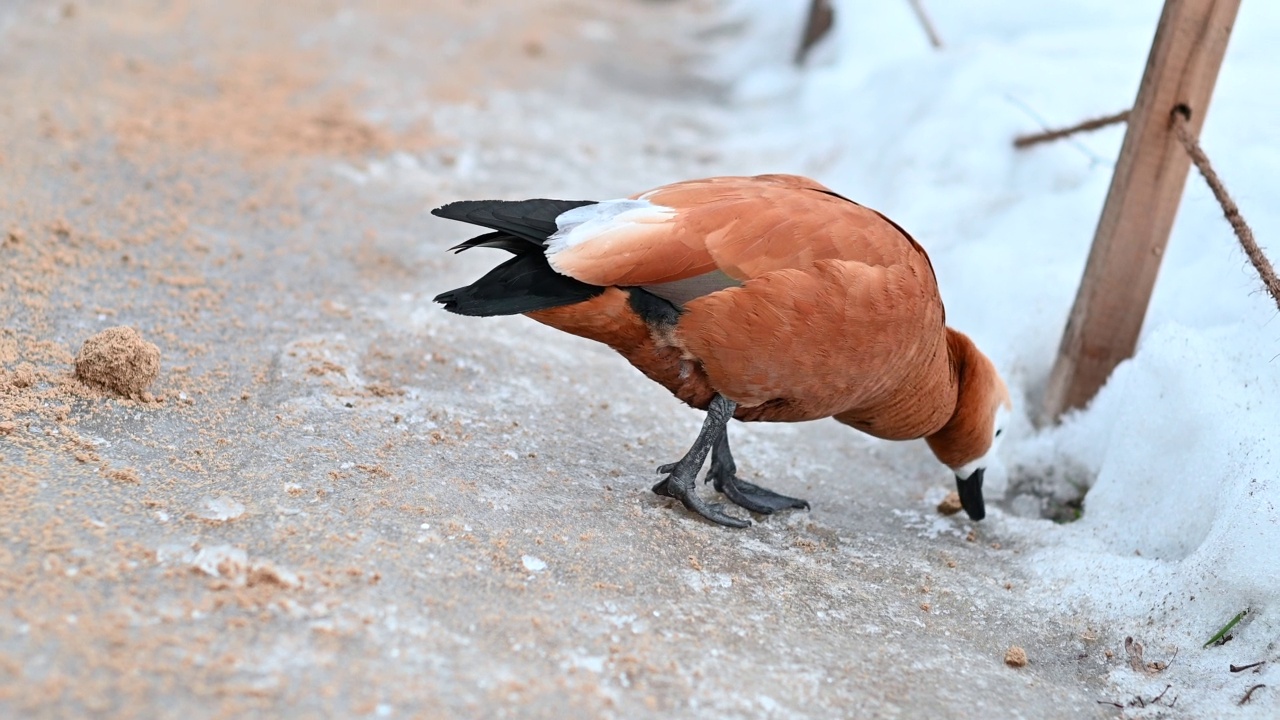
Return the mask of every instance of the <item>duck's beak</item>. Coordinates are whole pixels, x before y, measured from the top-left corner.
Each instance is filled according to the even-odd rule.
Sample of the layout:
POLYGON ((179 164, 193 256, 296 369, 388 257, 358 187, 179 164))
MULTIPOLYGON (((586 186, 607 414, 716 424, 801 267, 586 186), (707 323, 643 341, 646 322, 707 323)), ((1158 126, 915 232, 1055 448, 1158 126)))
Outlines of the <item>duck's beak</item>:
POLYGON ((977 468, 967 479, 963 479, 958 475, 956 476, 957 488, 961 506, 972 520, 979 521, 985 517, 985 506, 982 489, 985 468, 977 468))

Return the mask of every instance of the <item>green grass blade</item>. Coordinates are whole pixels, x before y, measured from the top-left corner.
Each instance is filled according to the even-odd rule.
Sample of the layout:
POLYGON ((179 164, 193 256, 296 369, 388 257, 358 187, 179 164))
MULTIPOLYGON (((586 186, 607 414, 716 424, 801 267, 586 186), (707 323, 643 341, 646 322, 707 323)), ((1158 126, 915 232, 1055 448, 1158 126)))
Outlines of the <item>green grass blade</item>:
POLYGON ((1248 614, 1248 608, 1240 612, 1235 616, 1201 647, 1207 648, 1220 640, 1248 614))

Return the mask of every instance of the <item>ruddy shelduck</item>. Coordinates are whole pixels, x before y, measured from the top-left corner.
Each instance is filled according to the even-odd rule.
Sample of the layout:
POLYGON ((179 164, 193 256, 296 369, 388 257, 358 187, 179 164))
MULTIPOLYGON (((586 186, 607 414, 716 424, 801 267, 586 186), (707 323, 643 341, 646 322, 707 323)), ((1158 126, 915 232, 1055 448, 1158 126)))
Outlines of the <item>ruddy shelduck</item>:
POLYGON ((657 469, 666 476, 652 490, 679 500, 690 510, 724 526, 743 527, 751 524, 702 499, 695 490, 696 477, 711 454, 707 480, 735 504, 758 514, 808 506, 807 501, 781 495, 738 478, 727 435, 728 420, 791 422, 831 417, 869 435, 890 440, 924 439, 937 458, 954 472, 962 507, 974 521, 984 518, 983 479, 1011 405, 1007 389, 992 363, 967 336, 946 326, 945 313, 930 260, 922 247, 894 221, 809 179, 788 174, 751 177, 718 177, 669 184, 625 199, 598 201, 459 201, 434 209, 433 214, 491 229, 451 249, 500 248, 515 255, 472 284, 435 297, 450 312, 473 316, 522 314, 559 330, 605 343, 686 404, 707 411, 702 429, 685 457, 657 469))

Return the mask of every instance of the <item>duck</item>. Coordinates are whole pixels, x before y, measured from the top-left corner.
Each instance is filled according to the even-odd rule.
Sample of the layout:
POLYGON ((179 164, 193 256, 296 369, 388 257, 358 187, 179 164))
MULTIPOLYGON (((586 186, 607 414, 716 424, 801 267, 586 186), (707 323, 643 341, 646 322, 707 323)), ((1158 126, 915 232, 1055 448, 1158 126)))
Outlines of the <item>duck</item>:
POLYGON ((563 332, 605 344, 685 404, 705 412, 704 422, 685 456, 657 468, 663 478, 651 489, 713 523, 741 529, 752 523, 698 494, 695 480, 711 456, 705 480, 733 504, 759 515, 810 508, 809 503, 741 479, 729 445, 728 422, 802 422, 829 418, 868 435, 891 441, 924 440, 931 453, 954 474, 961 507, 975 522, 986 517, 983 483, 1012 409, 1009 391, 993 363, 968 336, 948 326, 935 274, 926 250, 899 224, 809 178, 787 174, 709 177, 666 184, 625 198, 602 200, 459 200, 431 210, 435 216, 484 228, 488 231, 449 248, 456 252, 485 247, 505 251, 512 256, 471 284, 439 294, 433 300, 457 315, 479 317, 519 314, 563 332))

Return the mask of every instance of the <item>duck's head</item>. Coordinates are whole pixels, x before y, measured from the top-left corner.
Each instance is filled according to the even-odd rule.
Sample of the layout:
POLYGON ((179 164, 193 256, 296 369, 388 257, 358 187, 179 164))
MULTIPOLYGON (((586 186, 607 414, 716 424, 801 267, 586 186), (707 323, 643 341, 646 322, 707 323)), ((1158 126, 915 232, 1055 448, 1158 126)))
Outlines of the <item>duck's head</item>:
POLYGON ((962 507, 972 520, 982 520, 985 516, 985 505, 982 490, 984 473, 994 459, 1013 407, 1007 387, 989 358, 976 348, 970 339, 961 333, 948 329, 948 340, 954 380, 957 390, 955 409, 950 419, 940 430, 925 439, 937 458, 955 473, 957 489, 962 507))

